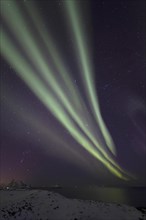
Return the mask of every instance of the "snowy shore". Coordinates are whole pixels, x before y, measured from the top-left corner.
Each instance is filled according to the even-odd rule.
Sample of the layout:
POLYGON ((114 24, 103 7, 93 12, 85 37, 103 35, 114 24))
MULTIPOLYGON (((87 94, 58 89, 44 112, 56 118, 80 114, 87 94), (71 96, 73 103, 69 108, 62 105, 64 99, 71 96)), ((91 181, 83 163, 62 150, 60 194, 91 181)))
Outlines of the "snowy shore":
POLYGON ((125 205, 116 204, 99 202, 88 200, 69 199, 59 194, 52 192, 41 190, 15 190, 11 191, 7 190, 0 190, 0 220, 11 220, 15 219, 20 220, 76 220, 146 220, 146 215, 145 210, 138 210, 137 208, 125 205))

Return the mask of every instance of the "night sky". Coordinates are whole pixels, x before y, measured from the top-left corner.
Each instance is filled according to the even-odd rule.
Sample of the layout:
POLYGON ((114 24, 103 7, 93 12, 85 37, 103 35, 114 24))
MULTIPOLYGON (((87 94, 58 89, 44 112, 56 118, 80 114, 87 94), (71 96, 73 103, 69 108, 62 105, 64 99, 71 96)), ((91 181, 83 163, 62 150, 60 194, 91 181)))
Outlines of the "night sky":
POLYGON ((39 80, 43 83, 46 93, 38 97, 43 88, 29 77, 30 73, 23 62, 19 62, 15 53, 9 46, 6 39, 1 34, 1 90, 0 97, 1 107, 0 115, 1 119, 0 136, 1 147, 0 152, 0 183, 6 183, 12 179, 21 180, 29 184, 45 186, 55 184, 68 185, 89 185, 87 184, 114 186, 146 186, 146 111, 145 94, 146 87, 145 68, 145 1, 134 0, 129 1, 125 0, 112 1, 106 0, 68 0, 67 2, 74 2, 78 10, 75 10, 77 22, 74 31, 71 21, 72 10, 70 3, 67 7, 65 1, 57 0, 33 1, 29 0, 15 1, 21 15, 25 23, 24 26, 18 18, 18 14, 10 0, 2 0, 1 15, 1 30, 5 32, 16 52, 22 55, 27 65, 31 66, 39 80), (84 128, 100 142, 99 146, 127 173, 129 180, 125 180, 112 173, 110 169, 91 154, 90 150, 85 149, 80 140, 78 141, 67 127, 66 117, 71 118, 78 134, 84 134, 86 145, 90 138, 83 132, 84 128), (112 139, 116 150, 115 156, 108 147, 105 137, 96 121, 90 101, 89 93, 83 69, 87 70, 89 65, 93 67, 88 69, 93 73, 90 82, 93 87, 98 98, 101 115, 112 139), (74 97, 69 83, 65 84, 60 73, 61 66, 58 61, 54 62, 53 50, 47 48, 48 37, 46 33, 50 35, 71 80, 71 86, 79 92, 81 99, 76 95, 74 97), (59 84, 55 87, 53 81, 43 78, 43 61, 52 69, 53 76, 59 84), (75 116, 79 117, 76 122, 71 114, 72 110, 68 110, 62 100, 60 91, 64 91, 64 97, 68 97, 72 109, 76 112, 75 116), (49 94, 53 95, 54 99, 60 108, 53 102, 47 106, 49 94), (86 54, 89 62, 82 62, 81 55, 86 54), (64 119, 59 119, 62 108, 65 113, 64 119), (41 21, 36 17, 35 10, 39 13, 41 21), (78 124, 78 119, 83 123, 83 128, 78 124), (33 48, 38 48, 38 57, 33 48), (28 82, 24 74, 28 75, 28 82), (30 35, 33 41, 28 40, 30 35), (83 53, 78 52, 83 48, 83 53), (22 70, 22 75, 18 72, 22 70), (34 89, 30 88, 34 85, 34 89))

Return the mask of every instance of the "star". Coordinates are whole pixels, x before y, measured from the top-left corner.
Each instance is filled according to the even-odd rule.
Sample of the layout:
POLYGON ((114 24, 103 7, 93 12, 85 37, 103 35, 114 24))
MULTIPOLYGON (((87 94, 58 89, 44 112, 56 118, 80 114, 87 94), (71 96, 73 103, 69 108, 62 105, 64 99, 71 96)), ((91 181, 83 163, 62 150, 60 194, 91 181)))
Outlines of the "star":
POLYGON ((24 161, 24 160, 23 157, 20 161, 21 165, 24 161))

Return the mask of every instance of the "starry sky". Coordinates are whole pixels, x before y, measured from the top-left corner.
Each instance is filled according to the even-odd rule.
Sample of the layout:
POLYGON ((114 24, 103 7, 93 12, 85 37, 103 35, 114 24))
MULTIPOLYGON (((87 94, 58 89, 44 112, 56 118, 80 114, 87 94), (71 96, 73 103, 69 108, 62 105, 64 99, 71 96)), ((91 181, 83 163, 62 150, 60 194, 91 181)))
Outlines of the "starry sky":
POLYGON ((61 0, 39 1, 26 0, 16 1, 16 5, 21 13, 23 22, 19 21, 17 11, 10 0, 6 0, 1 10, 1 28, 6 34, 7 38, 1 37, 1 91, 0 95, 1 107, 0 115, 1 119, 0 136, 0 183, 8 182, 12 179, 21 180, 36 186, 45 186, 54 184, 69 185, 86 185, 91 184, 113 186, 146 186, 146 139, 145 135, 146 125, 146 114, 145 92, 146 88, 145 69, 145 2, 141 0, 127 1, 121 0, 117 1, 99 0, 70 0, 75 6, 77 10, 72 10, 73 6, 61 0), (92 108, 92 98, 90 94, 90 84, 94 88, 96 100, 98 100, 101 115, 105 125, 103 131, 101 124, 96 121, 96 115, 92 108), (52 71, 52 75, 56 80, 58 84, 43 75, 43 70, 49 67, 52 71), (96 140, 100 142, 98 151, 91 150, 90 143, 96 140), (60 73, 64 66, 70 79, 66 82, 60 73), (56 57, 53 48, 53 41, 63 64, 62 66, 56 57), (35 81, 35 77, 28 78, 34 74, 28 71, 29 64, 38 78, 38 85, 35 81), (128 180, 121 178, 120 174, 125 172, 128 180), (18 51, 23 57, 24 62, 16 56, 18 51), (108 142, 107 133, 112 140, 108 142), (12 48, 6 39, 13 44, 12 48), (110 168, 111 163, 115 171, 110 168), (49 41, 49 50, 46 46, 49 41), (8 14, 13 19, 8 19, 8 14), (107 160, 111 162, 107 166, 107 160), (51 43, 49 36, 53 39, 51 43), (67 96, 69 102, 65 101, 67 96), (112 155, 115 148, 116 153, 112 155), (51 98, 50 93, 53 98, 51 103, 51 98), (36 10, 39 15, 37 18, 36 10), (62 112, 65 112, 64 118, 62 112), (107 157, 102 154, 106 153, 107 157))

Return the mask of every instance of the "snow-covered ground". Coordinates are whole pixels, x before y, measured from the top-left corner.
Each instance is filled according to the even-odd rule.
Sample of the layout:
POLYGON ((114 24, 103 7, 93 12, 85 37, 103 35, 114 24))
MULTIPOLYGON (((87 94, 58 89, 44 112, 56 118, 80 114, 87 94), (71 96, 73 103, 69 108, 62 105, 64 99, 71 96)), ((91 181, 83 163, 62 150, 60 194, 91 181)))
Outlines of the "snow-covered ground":
POLYGON ((141 211, 135 208, 130 206, 117 204, 98 202, 87 200, 70 199, 66 198, 59 194, 52 192, 40 190, 18 190, 8 191, 0 190, 0 219, 3 220, 7 220, 5 219, 11 220, 15 219, 20 220, 146 220, 146 215, 144 210, 141 211))

